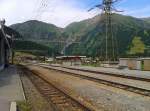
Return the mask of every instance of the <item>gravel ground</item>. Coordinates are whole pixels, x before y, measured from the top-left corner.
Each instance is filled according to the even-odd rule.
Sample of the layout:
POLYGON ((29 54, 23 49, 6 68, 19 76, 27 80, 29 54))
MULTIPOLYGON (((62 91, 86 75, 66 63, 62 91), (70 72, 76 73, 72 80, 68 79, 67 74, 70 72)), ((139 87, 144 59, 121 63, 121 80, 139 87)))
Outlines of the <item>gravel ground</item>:
POLYGON ((87 80, 76 77, 69 75, 64 74, 59 72, 45 69, 40 67, 33 66, 29 68, 35 70, 42 73, 43 78, 44 77, 51 82, 52 82, 66 89, 70 92, 77 95, 78 99, 84 99, 89 102, 96 107, 99 108, 99 111, 103 110, 108 111, 150 111, 150 98, 148 97, 141 96, 141 95, 130 92, 115 88, 111 87, 101 84, 87 80))
MULTIPOLYGON (((106 75, 97 74, 88 72, 81 71, 68 69, 60 67, 52 67, 52 68, 57 69, 59 69, 63 71, 72 72, 72 73, 86 76, 100 79, 109 81, 113 82, 117 83, 116 82, 121 84, 125 84, 131 86, 140 88, 150 90, 150 82, 143 81, 130 79, 119 77, 117 77, 106 75)), ((46 67, 50 67, 51 68, 51 66, 43 66, 46 67)))
POLYGON ((27 103, 29 103, 31 108, 31 111, 53 111, 50 106, 49 104, 42 96, 37 90, 30 80, 26 77, 28 76, 22 75, 21 74, 22 82, 24 87, 26 99, 27 99, 27 103))

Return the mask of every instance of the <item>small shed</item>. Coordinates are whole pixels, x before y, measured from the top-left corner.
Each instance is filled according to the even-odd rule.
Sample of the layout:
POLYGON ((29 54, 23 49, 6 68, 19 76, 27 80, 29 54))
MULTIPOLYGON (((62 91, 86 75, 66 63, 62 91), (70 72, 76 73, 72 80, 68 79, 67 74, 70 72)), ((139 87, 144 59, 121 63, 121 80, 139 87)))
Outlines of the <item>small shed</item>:
POLYGON ((128 62, 129 58, 120 58, 119 61, 119 66, 124 67, 128 67, 128 62))
POLYGON ((128 67, 129 69, 136 70, 150 71, 150 58, 120 58, 119 61, 119 66, 122 67, 128 67))
POLYGON ((132 70, 141 70, 141 60, 137 58, 120 58, 119 61, 119 66, 122 67, 126 67, 132 70))
POLYGON ((142 64, 142 70, 146 71, 150 71, 150 58, 141 58, 142 64))
POLYGON ((132 70, 141 70, 141 60, 137 58, 129 58, 127 64, 128 64, 128 68, 132 70))
POLYGON ((56 59, 60 64, 70 66, 78 66, 82 64, 82 58, 86 58, 86 56, 58 56, 60 57, 56 57, 56 59))

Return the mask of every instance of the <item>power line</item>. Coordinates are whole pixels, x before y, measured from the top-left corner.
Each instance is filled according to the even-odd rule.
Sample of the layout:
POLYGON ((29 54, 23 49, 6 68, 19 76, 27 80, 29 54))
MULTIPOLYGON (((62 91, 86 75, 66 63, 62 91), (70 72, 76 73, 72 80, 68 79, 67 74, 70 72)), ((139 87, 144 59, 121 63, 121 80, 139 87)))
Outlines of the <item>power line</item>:
POLYGON ((103 0, 102 3, 95 6, 88 10, 89 11, 94 10, 92 9, 98 8, 102 10, 102 12, 101 16, 103 16, 104 14, 105 20, 105 29, 106 27, 105 32, 106 30, 105 37, 105 41, 106 39, 105 44, 105 61, 109 61, 108 62, 114 59, 115 61, 115 51, 116 53, 115 48, 115 42, 114 42, 115 40, 113 34, 112 20, 112 16, 113 12, 123 12, 118 10, 114 7, 114 3, 118 2, 119 1, 121 0, 103 0))
POLYGON ((41 3, 40 1, 39 6, 36 11, 36 16, 35 14, 34 19, 41 19, 42 16, 45 11, 46 9, 47 11, 48 5, 48 0, 41 0, 41 3))

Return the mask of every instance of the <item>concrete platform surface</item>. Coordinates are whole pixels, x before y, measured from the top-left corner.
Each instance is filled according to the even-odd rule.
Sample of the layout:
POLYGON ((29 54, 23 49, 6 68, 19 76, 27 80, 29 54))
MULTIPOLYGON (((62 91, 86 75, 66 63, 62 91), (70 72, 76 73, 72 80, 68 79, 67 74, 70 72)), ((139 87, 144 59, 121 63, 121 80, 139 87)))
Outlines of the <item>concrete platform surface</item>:
POLYGON ((150 71, 144 71, 134 70, 124 69, 110 68, 99 67, 85 66, 64 66, 66 67, 78 69, 87 70, 100 72, 104 72, 109 73, 121 75, 130 76, 142 78, 150 79, 150 71))
POLYGON ((19 74, 18 75, 16 66, 11 66, 6 69, 0 72, 0 99, 12 102, 13 101, 20 101, 24 100, 24 98, 22 86, 19 74))
POLYGON ((7 102, 1 99, 0 100, 0 111, 10 111, 10 102, 7 101, 7 102))
POLYGON ((85 70, 85 71, 87 70, 97 72, 99 73, 102 72, 110 74, 109 73, 116 75, 116 74, 118 75, 122 75, 134 77, 143 78, 150 79, 150 71, 145 71, 135 70, 123 69, 113 68, 99 67, 85 66, 71 66, 56 64, 51 64, 43 63, 38 64, 41 65, 49 65, 57 67, 64 67, 68 68, 85 70))

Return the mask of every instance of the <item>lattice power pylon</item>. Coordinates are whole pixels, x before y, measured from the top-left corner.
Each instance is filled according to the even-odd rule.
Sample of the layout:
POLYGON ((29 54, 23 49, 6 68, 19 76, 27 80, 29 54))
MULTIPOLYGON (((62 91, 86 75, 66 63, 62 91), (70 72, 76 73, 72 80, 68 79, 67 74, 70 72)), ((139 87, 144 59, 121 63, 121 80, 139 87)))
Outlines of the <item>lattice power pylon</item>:
POLYGON ((112 20, 112 16, 113 12, 123 12, 121 11, 117 11, 119 10, 115 9, 114 4, 115 3, 119 1, 120 0, 103 0, 102 3, 102 4, 97 5, 94 7, 88 10, 89 11, 93 10, 94 8, 98 8, 102 10, 102 15, 104 15, 105 21, 105 29, 106 27, 105 31, 106 29, 105 33, 106 31, 105 38, 105 61, 109 61, 108 62, 115 60, 117 55, 116 56, 117 51, 116 53, 115 40, 113 34, 112 20))

